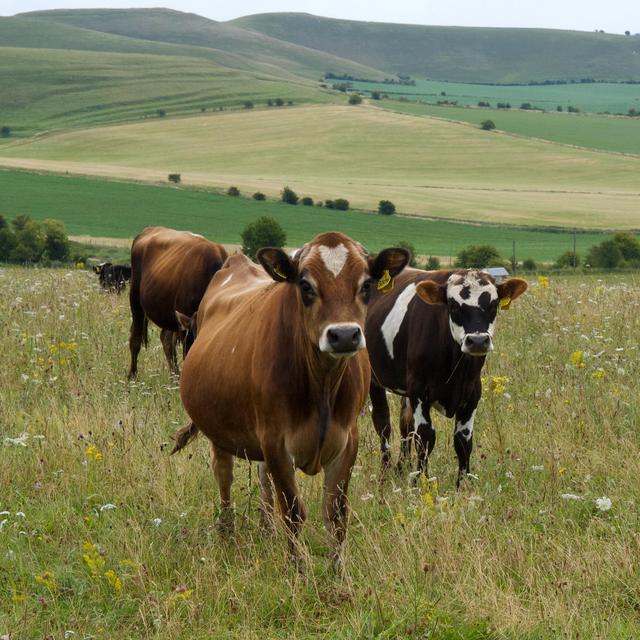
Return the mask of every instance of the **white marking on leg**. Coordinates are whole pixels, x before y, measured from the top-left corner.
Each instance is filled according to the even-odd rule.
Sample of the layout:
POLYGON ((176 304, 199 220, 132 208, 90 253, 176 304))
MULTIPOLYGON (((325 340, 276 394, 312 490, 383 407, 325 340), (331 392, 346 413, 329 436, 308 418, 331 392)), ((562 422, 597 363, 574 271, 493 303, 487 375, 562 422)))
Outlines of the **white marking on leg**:
POLYGON ((416 435, 419 427, 428 423, 427 419, 425 417, 423 412, 422 401, 419 399, 416 408, 414 412, 414 423, 413 434, 416 435))
POLYGON ((400 330, 400 328, 405 317, 409 304, 415 295, 416 285, 413 283, 407 286, 397 298, 392 308, 381 327, 381 332, 391 359, 394 359, 394 354, 393 343, 400 330))
POLYGON ((342 243, 334 247, 329 247, 322 245, 318 249, 325 265, 327 269, 333 273, 334 277, 337 277, 345 265, 348 255, 348 250, 342 243))
POLYGON ((466 423, 461 423, 460 421, 456 421, 456 427, 455 432, 456 434, 461 433, 464 438, 468 441, 470 440, 473 434, 475 411, 474 411, 469 419, 466 423))

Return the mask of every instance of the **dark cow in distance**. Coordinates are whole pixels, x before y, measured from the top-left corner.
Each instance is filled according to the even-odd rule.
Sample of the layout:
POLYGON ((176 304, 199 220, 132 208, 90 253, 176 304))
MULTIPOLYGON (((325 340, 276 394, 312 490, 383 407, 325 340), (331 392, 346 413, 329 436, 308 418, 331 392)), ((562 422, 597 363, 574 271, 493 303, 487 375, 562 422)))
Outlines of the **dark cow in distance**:
POLYGON ((181 398, 192 423, 180 431, 178 450, 198 428, 211 441, 213 471, 220 489, 221 507, 220 526, 232 527, 231 494, 234 456, 259 462, 263 518, 270 522, 274 500, 272 486, 291 537, 291 551, 297 551, 295 539, 306 513, 294 478, 297 468, 312 476, 324 469, 323 517, 327 528, 334 538, 334 560, 338 560, 346 530, 347 510, 347 488, 358 448, 357 418, 367 396, 371 371, 365 347, 364 326, 369 298, 379 279, 389 280, 403 269, 409 257, 405 249, 387 249, 374 256, 367 256, 361 246, 340 233, 323 233, 307 244, 292 259, 282 249, 264 248, 257 252, 261 267, 242 254, 232 255, 213 279, 197 312, 197 337, 184 362, 180 386, 181 398))
POLYGON ((100 284, 102 288, 119 293, 126 287, 126 283, 131 280, 131 268, 129 265, 115 264, 115 265, 110 262, 106 262, 93 266, 93 271, 98 275, 100 284))
POLYGON ((372 369, 371 399, 374 425, 380 437, 383 467, 389 466, 391 429, 386 389, 404 397, 400 419, 401 443, 400 465, 407 460, 413 438, 418 455, 418 470, 426 473, 428 457, 434 447, 436 435, 431 422, 430 411, 432 407, 455 421, 454 444, 459 464, 458 483, 470 471, 474 418, 481 395, 481 372, 486 356, 493 348, 493 337, 498 306, 505 308, 528 288, 524 280, 512 278, 499 284, 487 273, 477 270, 464 270, 427 272, 416 269, 407 269, 397 278, 395 289, 390 295, 373 295, 366 326, 366 336, 372 369))
POLYGON ((136 375, 138 356, 142 343, 147 344, 147 328, 149 319, 161 328, 161 340, 169 367, 174 373, 178 373, 176 350, 177 340, 186 338, 177 319, 176 310, 189 317, 195 313, 211 279, 228 257, 223 245, 216 244, 197 234, 160 227, 147 227, 135 238, 131 250, 132 271, 130 293, 132 320, 129 345, 131 353, 130 379, 136 375))

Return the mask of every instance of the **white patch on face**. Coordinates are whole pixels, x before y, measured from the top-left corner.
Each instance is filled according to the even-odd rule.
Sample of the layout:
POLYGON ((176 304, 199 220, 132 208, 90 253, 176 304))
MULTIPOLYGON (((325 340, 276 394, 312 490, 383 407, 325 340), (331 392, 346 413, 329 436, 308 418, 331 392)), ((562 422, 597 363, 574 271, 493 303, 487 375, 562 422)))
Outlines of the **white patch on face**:
POLYGON ((318 249, 326 267, 336 278, 342 270, 346 262, 349 251, 342 243, 334 247, 328 247, 324 245, 319 246, 318 249))
POLYGON ((413 431, 416 435, 419 427, 428 423, 428 422, 424 415, 423 410, 422 401, 419 399, 416 408, 414 412, 414 429, 413 431))
POLYGON ((465 440, 469 441, 473 434, 475 411, 474 412, 466 423, 456 422, 455 434, 461 433, 465 440))
POLYGON ((458 345, 463 345, 466 334, 463 326, 458 325, 452 321, 451 317, 449 317, 449 321, 450 331, 453 338, 458 345))
POLYGON ((232 278, 233 274, 231 274, 221 283, 220 287, 224 287, 232 278))
POLYGON ((472 270, 466 273, 462 282, 458 282, 461 277, 459 274, 454 274, 449 277, 447 289, 447 297, 454 300, 460 304, 465 304, 469 306, 478 306, 480 295, 486 292, 490 293, 491 301, 497 300, 498 296, 496 286, 489 282, 486 283, 480 282, 478 270, 472 270), (468 298, 463 298, 460 294, 463 289, 468 287, 470 294, 468 298))
POLYGON ((399 331, 406 314, 409 304, 415 295, 416 290, 416 286, 413 282, 405 288, 397 298, 392 308, 381 327, 382 335, 390 357, 394 359, 393 343, 399 331))
POLYGON ((353 355, 359 350, 366 348, 366 340, 362 328, 356 323, 334 323, 326 326, 321 335, 319 341, 319 348, 321 352, 324 352, 336 358, 349 357, 353 355), (355 347, 353 351, 347 352, 335 352, 328 339, 328 332, 333 329, 338 329, 342 328, 355 329, 360 328, 360 336, 358 344, 355 347))

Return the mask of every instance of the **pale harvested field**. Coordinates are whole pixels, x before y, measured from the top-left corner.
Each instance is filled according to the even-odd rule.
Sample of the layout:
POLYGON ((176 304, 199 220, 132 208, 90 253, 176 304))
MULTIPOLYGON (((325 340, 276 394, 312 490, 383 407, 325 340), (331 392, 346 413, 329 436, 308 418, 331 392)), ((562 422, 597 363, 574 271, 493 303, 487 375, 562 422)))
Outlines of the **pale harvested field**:
POLYGON ((259 190, 275 197, 285 184, 316 199, 347 197, 353 206, 375 209, 380 199, 391 199, 402 213, 482 221, 603 228, 640 228, 640 159, 579 149, 479 130, 472 126, 363 107, 319 106, 235 112, 65 132, 4 146, 0 165, 149 181, 165 180, 169 172, 181 172, 184 184, 220 187, 237 186, 247 194, 259 190))

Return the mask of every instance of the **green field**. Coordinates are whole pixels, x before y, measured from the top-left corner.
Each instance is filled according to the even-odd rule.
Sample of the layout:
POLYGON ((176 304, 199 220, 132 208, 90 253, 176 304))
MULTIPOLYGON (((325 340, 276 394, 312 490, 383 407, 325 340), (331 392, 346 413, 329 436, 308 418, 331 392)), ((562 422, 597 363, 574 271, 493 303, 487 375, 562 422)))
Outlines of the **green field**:
MULTIPOLYGON (((302 573, 287 558, 284 534, 268 535, 258 525, 257 467, 237 460, 232 494, 236 515, 235 535, 225 540, 215 532, 218 498, 205 439, 199 438, 183 453, 169 458, 172 433, 186 421, 175 379, 170 378, 155 329, 141 358, 138 382, 127 384, 129 311, 127 297, 103 294, 93 273, 81 271, 0 268, 0 315, 3 319, 0 419, 2 426, 0 477, 0 634, 17 639, 65 638, 188 640, 232 639, 275 640, 287 638, 458 640, 629 640, 640 636, 639 511, 640 442, 638 402, 640 366, 638 355, 640 284, 636 276, 552 280, 548 289, 535 286, 497 319, 496 351, 485 365, 485 392, 476 417, 471 479, 455 492, 456 459, 451 440, 453 422, 434 415, 438 438, 430 465, 431 482, 413 483, 406 473, 391 476, 381 489, 378 440, 367 415, 360 420, 360 449, 349 492, 353 512, 348 533, 343 577, 332 573, 321 515, 322 478, 296 475, 309 515, 301 537, 307 553, 302 573)), ((398 430, 393 430, 392 451, 398 456, 398 430)))
POLYGON ((356 207, 375 210, 380 199, 392 199, 399 212, 477 222, 594 228, 640 228, 640 159, 532 141, 442 120, 398 114, 375 108, 328 105, 206 114, 195 117, 155 119, 142 123, 70 131, 4 145, 0 151, 0 165, 149 181, 165 180, 168 173, 179 172, 187 185, 236 186, 249 193, 259 190, 276 197, 284 184, 315 199, 345 197, 356 207))
POLYGON ((372 103, 391 110, 414 115, 432 116, 479 126, 484 120, 491 119, 499 130, 524 136, 594 149, 640 155, 640 120, 636 118, 559 113, 543 113, 531 111, 457 107, 429 105, 415 102, 403 102, 395 100, 382 100, 372 103))
POLYGON ((392 98, 405 97, 409 99, 431 103, 447 100, 456 102, 461 106, 476 106, 479 101, 488 102, 495 108, 498 102, 511 104, 512 108, 517 109, 525 102, 544 110, 555 112, 558 105, 562 106, 565 111, 569 105, 579 108, 581 112, 601 113, 605 112, 627 114, 630 108, 640 112, 640 84, 595 83, 535 86, 498 86, 435 81, 416 79, 416 86, 404 86, 365 82, 351 82, 353 88, 364 93, 378 91, 392 98))
MULTIPOLYGON (((183 189, 20 172, 0 171, 0 214, 10 217, 25 213, 39 219, 50 217, 63 219, 69 234, 102 237, 132 238, 147 225, 162 225, 201 233, 216 241, 233 244, 241 243, 240 233, 247 224, 265 214, 277 219, 287 232, 287 245, 300 246, 318 233, 328 230, 339 230, 359 240, 373 251, 404 240, 412 243, 420 255, 450 256, 469 244, 489 243, 495 245, 504 257, 510 257, 514 239, 519 260, 530 257, 540 261, 551 261, 572 247, 573 236, 567 233, 534 231, 498 226, 475 225, 397 216, 390 217, 354 211, 344 212, 236 198, 183 189)), ((580 233, 576 235, 578 251, 584 255, 590 246, 604 240, 604 235, 580 233)))

